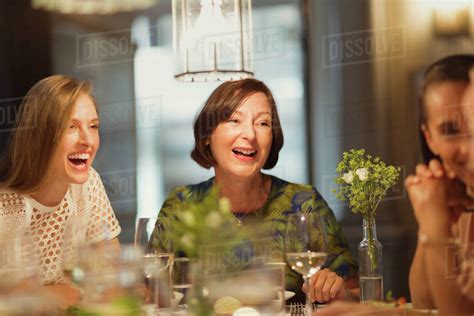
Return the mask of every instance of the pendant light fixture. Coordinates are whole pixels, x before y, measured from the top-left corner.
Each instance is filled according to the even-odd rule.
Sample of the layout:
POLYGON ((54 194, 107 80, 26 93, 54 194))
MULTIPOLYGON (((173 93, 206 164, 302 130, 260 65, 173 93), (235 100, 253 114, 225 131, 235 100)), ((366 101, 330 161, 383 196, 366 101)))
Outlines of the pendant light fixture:
POLYGON ((150 7, 156 3, 156 0, 32 0, 32 7, 35 9, 40 9, 67 14, 112 14, 122 12, 137 10, 142 10, 150 7))
POLYGON ((214 81, 243 79, 253 76, 252 44, 253 40, 252 25, 251 0, 173 0, 172 4, 173 18, 173 38, 175 78, 182 81, 214 81))

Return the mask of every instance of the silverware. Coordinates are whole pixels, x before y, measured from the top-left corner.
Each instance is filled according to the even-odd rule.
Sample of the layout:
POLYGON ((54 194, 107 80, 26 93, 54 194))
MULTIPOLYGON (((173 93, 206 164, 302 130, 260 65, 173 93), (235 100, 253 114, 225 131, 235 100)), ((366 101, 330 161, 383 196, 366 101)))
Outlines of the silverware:
POLYGON ((299 303, 292 303, 289 305, 287 305, 287 314, 289 310, 289 312, 290 316, 305 316, 305 304, 299 303))

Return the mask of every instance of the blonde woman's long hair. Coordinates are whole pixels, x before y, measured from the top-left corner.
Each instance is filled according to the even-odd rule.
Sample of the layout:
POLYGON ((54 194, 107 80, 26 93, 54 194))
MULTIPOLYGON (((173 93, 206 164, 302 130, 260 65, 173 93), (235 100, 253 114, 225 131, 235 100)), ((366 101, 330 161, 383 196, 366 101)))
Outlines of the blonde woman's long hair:
POLYGON ((65 130, 73 107, 78 97, 82 94, 90 96, 97 110, 97 105, 91 94, 91 86, 88 82, 61 75, 55 75, 43 79, 36 83, 28 92, 22 101, 16 126, 10 138, 8 150, 0 168, 2 177, 0 184, 0 188, 13 190, 20 193, 29 194, 36 192, 52 177, 52 169, 58 145, 65 130))

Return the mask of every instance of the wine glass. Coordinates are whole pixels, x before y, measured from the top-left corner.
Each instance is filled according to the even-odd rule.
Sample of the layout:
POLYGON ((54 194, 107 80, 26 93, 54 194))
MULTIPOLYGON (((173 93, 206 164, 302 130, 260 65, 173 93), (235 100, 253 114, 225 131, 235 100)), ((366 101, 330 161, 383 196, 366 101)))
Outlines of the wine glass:
POLYGON ((85 246, 85 236, 87 228, 83 220, 75 216, 70 217, 65 225, 63 236, 63 247, 60 260, 60 263, 64 278, 77 285, 81 283, 82 271, 79 271, 78 260, 78 255, 81 248, 85 246), (77 279, 73 276, 80 276, 77 279))
POLYGON ((82 247, 78 257, 78 265, 83 273, 82 284, 84 291, 84 295, 81 305, 81 309, 88 315, 114 315, 118 314, 123 315, 135 315, 138 313, 136 304, 123 304, 117 305, 116 302, 133 302, 143 294, 142 277, 142 260, 143 254, 140 248, 133 245, 126 244, 122 244, 118 247, 108 243, 91 245, 82 247))
POLYGON ((287 228, 285 234, 285 254, 287 262, 293 270, 302 275, 304 281, 308 289, 306 297, 306 311, 308 315, 312 315, 313 305, 309 296, 309 282, 312 275, 319 271, 322 265, 324 264, 327 257, 327 247, 326 228, 323 220, 318 213, 313 212, 311 213, 300 213, 292 214, 288 217, 287 228))
POLYGON ((171 267, 174 257, 171 245, 168 241, 166 244, 163 240, 169 240, 165 237, 167 233, 163 224, 158 221, 156 217, 144 217, 138 219, 134 241, 134 245, 139 246, 144 249, 143 266, 143 270, 145 279, 145 283, 147 287, 147 294, 145 300, 146 303, 153 304, 160 308, 169 308, 171 305, 171 267), (158 239, 161 242, 155 243, 158 239))

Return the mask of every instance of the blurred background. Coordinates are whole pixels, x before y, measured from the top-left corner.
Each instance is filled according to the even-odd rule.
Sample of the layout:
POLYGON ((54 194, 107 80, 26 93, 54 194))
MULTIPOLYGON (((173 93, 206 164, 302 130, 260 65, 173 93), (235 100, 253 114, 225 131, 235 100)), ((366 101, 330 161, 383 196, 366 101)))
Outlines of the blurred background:
MULTIPOLYGON (((409 297, 408 272, 416 244, 417 227, 402 182, 421 159, 418 137, 416 100, 420 76, 427 65, 444 56, 457 53, 474 53, 474 1, 466 0, 252 0, 254 77, 264 81, 274 92, 286 140, 277 166, 268 172, 293 182, 312 183, 322 193, 341 222, 355 259, 357 255, 357 245, 362 238, 362 218, 351 213, 347 206, 337 201, 332 193, 336 166, 344 150, 362 148, 388 162, 402 167, 402 179, 378 208, 377 221, 378 236, 384 248, 384 291, 392 290, 394 295, 409 297)), ((62 1, 32 0, 0 0, 0 154, 4 152, 22 97, 36 81, 53 74, 64 74, 92 81, 101 116, 101 147, 94 165, 102 177, 110 200, 122 227, 121 242, 132 242, 136 217, 156 215, 168 192, 177 185, 201 182, 214 174, 193 162, 189 155, 193 145, 192 121, 207 97, 218 86, 219 82, 181 82, 174 79, 171 0, 141 1, 146 5, 115 12, 63 12, 56 8, 62 1)))

